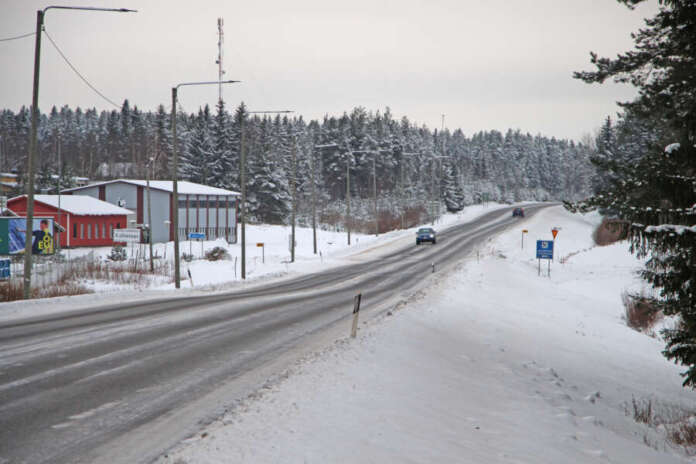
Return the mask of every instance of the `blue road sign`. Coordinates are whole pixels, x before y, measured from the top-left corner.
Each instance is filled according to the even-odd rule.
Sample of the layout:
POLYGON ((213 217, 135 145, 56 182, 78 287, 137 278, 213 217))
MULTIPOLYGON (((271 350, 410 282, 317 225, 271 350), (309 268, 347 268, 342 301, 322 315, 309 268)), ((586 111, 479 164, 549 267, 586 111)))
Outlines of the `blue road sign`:
POLYGON ((190 232, 188 235, 188 238, 191 239, 198 239, 202 240, 206 238, 206 235, 203 233, 190 232))
POLYGON ((0 280, 5 280, 10 278, 11 274, 10 268, 11 260, 9 259, 0 259, 0 280))
POLYGON ((537 240, 536 255, 536 259, 546 259, 553 260, 554 241, 550 240, 537 240))

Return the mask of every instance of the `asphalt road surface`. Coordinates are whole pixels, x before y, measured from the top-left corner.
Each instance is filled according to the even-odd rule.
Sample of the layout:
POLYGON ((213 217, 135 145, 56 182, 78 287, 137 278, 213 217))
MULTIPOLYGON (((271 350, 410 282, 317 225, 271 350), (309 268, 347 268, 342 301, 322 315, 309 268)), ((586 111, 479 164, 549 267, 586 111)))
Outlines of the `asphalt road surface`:
MULTIPOLYGON (((137 435, 145 451, 135 459, 126 452, 135 439, 128 435, 167 416, 176 421, 172 414, 216 390, 225 388, 246 373, 259 369, 343 319, 347 336, 353 295, 363 293, 363 309, 375 311, 389 306, 396 295, 418 288, 467 256, 482 242, 521 220, 511 217, 511 209, 493 211, 471 222, 438 232, 438 245, 408 245, 387 254, 323 272, 240 291, 205 296, 164 299, 100 307, 45 317, 0 323, 0 463, 32 463, 96 462, 110 443, 125 442, 109 457, 108 462, 147 462, 182 438, 173 423, 168 426, 174 432, 162 434, 148 443, 147 431, 137 435), (436 263, 436 273, 433 277, 431 263, 436 263)), ((528 216, 549 205, 539 205, 525 207, 528 216)))

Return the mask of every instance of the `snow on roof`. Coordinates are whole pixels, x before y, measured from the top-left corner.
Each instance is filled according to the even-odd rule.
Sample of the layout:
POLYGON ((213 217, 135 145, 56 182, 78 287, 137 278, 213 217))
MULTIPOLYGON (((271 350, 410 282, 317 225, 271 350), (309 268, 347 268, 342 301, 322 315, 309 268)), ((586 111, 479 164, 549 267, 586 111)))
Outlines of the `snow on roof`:
MULTIPOLYGON (((241 195, 237 192, 228 190, 204 185, 186 181, 178 181, 178 194, 201 195, 209 195, 236 196, 241 195)), ((65 192, 76 191, 86 188, 115 183, 119 182, 132 184, 145 187, 147 183, 146 180, 122 179, 117 179, 64 190, 65 192)), ((150 188, 169 192, 173 192, 173 182, 166 180, 150 180, 150 188)))
MULTIPOLYGON (((90 215, 94 216, 109 215, 129 215, 136 214, 132 211, 89 196, 75 195, 62 195, 60 198, 60 209, 76 215, 90 215)), ((59 208, 58 195, 41 195, 35 195, 35 200, 53 207, 59 208)), ((27 196, 23 195, 9 200, 10 201, 27 196)))

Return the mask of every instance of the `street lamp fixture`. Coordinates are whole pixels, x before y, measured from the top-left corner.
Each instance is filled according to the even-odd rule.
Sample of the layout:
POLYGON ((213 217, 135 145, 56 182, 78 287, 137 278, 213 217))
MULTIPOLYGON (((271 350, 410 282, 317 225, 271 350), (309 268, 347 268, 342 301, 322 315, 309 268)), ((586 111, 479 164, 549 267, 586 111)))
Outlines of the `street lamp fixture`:
POLYGON ((174 233, 174 249, 175 271, 175 288, 179 289, 181 285, 180 268, 178 217, 179 213, 178 192, 178 165, 177 142, 177 124, 176 111, 179 87, 187 86, 214 85, 237 83, 242 81, 230 80, 224 81, 212 81, 190 82, 180 83, 172 88, 172 106, 171 110, 172 136, 172 148, 173 162, 172 168, 173 190, 172 194, 174 207, 172 221, 174 233))
POLYGON ((27 196, 26 227, 24 259, 23 290, 23 299, 29 299, 31 291, 32 254, 34 204, 35 184, 35 166, 37 154, 37 132, 39 115, 38 102, 39 96, 41 39, 46 11, 52 9, 73 10, 128 13, 138 11, 124 8, 107 8, 52 5, 37 11, 37 15, 35 39, 35 45, 31 123, 29 150, 27 166, 27 180, 28 184, 27 196))

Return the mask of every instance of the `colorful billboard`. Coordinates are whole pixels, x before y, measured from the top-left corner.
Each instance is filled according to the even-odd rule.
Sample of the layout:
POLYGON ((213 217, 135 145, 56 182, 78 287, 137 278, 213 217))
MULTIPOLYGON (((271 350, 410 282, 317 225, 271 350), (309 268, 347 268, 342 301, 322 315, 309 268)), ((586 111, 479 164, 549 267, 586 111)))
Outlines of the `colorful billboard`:
MULTIPOLYGON (((26 227, 26 218, 18 217, 0 217, 0 255, 6 255, 23 253, 25 251, 26 227)), ((54 253, 54 239, 53 234, 54 229, 53 218, 40 218, 33 218, 32 237, 32 254, 41 255, 48 255, 54 253)))

